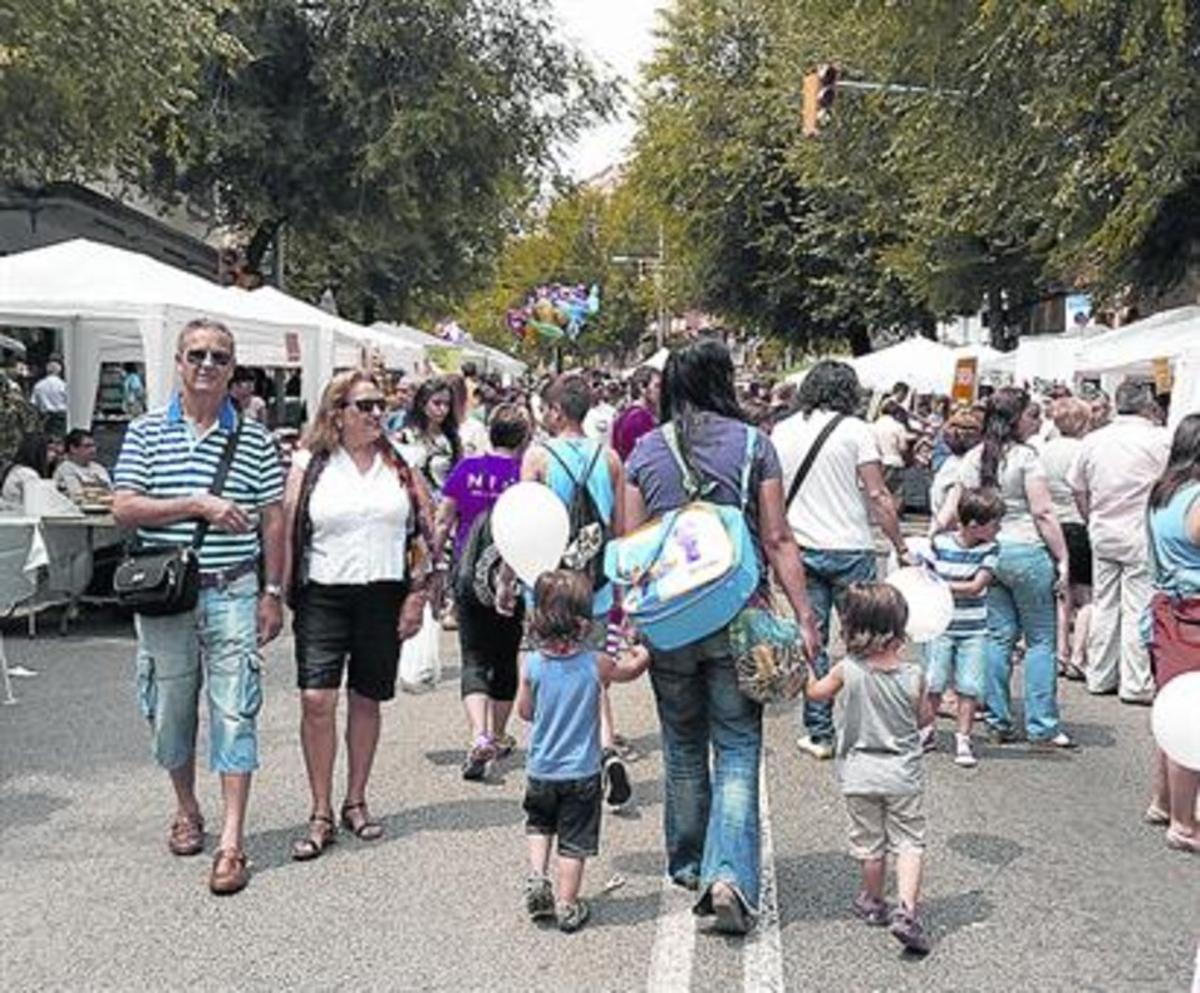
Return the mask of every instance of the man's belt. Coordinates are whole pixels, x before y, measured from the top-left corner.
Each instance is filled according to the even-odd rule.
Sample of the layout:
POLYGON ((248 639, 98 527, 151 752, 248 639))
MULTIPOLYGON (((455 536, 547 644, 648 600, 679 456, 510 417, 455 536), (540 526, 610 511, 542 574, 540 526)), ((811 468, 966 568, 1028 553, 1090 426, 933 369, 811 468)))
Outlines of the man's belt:
POLYGON ((200 588, 205 589, 215 589, 222 590, 238 579, 257 570, 258 558, 250 558, 224 570, 213 572, 202 572, 200 576, 200 588))

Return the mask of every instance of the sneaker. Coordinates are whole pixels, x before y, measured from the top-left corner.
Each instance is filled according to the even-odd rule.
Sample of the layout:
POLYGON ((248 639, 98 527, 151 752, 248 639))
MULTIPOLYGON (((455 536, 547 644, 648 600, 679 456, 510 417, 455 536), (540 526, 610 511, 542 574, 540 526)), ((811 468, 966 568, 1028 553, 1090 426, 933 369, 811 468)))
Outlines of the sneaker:
POLYGON ((1077 747, 1076 742, 1063 732, 1060 732, 1053 737, 1046 739, 1038 739, 1031 741, 1032 745, 1038 748, 1045 749, 1056 749, 1069 750, 1077 747))
POLYGON ((971 768, 977 765, 978 761, 973 751, 970 737, 966 735, 962 735, 956 734, 955 739, 956 743, 955 764, 964 768, 971 768))
POLYGON ((936 751, 938 747, 936 733, 936 729, 933 724, 919 729, 920 742, 922 751, 927 753, 936 751))
POLYGON ((1012 743, 1018 740, 1017 732, 1010 726, 999 726, 993 725, 989 727, 988 736, 991 743, 999 745, 1008 744, 1012 743))
POLYGON ((926 955, 930 950, 930 944, 929 939, 919 919, 915 910, 911 910, 902 905, 892 911, 890 926, 890 933, 909 951, 919 955, 926 955))
POLYGON ((517 740, 510 734, 505 733, 493 739, 493 743, 495 750, 495 758, 499 760, 508 758, 513 752, 517 746, 517 740))
POLYGON ((590 916, 590 908, 584 899, 578 897, 575 902, 564 906, 558 911, 557 920, 559 930, 565 933, 574 933, 582 927, 590 916))
POLYGON ((889 924, 891 909, 885 900, 872 897, 867 892, 861 891, 852 903, 852 910, 856 916, 871 926, 884 926, 889 924))
POLYGON ((804 752, 819 760, 827 760, 833 757, 834 751, 832 743, 826 740, 817 740, 807 735, 797 739, 797 747, 804 752))
POLYGON ((627 771, 623 762, 613 749, 605 749, 603 755, 603 770, 604 790, 607 804, 612 808, 620 808, 630 801, 632 790, 627 771))
POLYGON ((555 903, 550 880, 544 876, 532 875, 526 879, 524 901, 527 914, 534 921, 552 918, 555 916, 555 903))
POLYGON ((711 903, 716 919, 715 930, 729 934, 745 934, 749 929, 749 920, 745 909, 739 896, 729 883, 718 880, 711 888, 711 903))
POLYGON ((484 778, 488 763, 497 756, 495 746, 489 737, 481 735, 469 751, 462 767, 462 776, 465 781, 478 781, 484 778))

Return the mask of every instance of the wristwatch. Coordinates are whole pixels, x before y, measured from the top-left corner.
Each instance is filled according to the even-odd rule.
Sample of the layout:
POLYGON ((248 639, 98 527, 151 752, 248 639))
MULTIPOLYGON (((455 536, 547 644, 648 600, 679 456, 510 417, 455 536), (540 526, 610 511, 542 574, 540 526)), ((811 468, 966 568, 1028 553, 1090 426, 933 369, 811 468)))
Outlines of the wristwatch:
POLYGON ((280 583, 271 583, 269 582, 263 585, 262 594, 282 600, 283 596, 283 591, 280 583))

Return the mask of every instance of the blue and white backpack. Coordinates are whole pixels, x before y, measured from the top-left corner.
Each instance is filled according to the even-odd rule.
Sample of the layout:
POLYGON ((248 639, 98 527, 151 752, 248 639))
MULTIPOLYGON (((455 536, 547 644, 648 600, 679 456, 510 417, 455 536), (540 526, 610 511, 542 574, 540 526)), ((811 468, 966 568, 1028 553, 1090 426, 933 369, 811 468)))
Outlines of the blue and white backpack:
POLYGON ((697 641, 727 626, 757 591, 760 581, 759 562, 746 518, 756 430, 747 426, 739 506, 718 505, 704 499, 715 488, 715 482, 700 483, 682 455, 673 423, 663 427, 663 436, 676 462, 689 503, 606 545, 605 574, 621 591, 623 608, 652 647, 668 651, 697 641))

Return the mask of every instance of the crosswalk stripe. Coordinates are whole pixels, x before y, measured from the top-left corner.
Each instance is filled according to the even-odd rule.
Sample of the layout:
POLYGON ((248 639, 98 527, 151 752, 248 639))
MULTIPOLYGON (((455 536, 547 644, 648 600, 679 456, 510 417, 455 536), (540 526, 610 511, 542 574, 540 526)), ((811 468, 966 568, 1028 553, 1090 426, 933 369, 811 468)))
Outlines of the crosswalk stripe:
POLYGON ((692 910, 696 895, 675 885, 667 877, 664 881, 657 928, 646 986, 648 993, 689 993, 696 934, 695 920, 692 910))
POLYGON ((781 938, 776 888, 776 873, 766 771, 767 756, 764 750, 760 771, 759 796, 761 843, 760 896, 760 914, 756 926, 747 937, 743 955, 743 987, 749 993, 784 993, 781 938))

